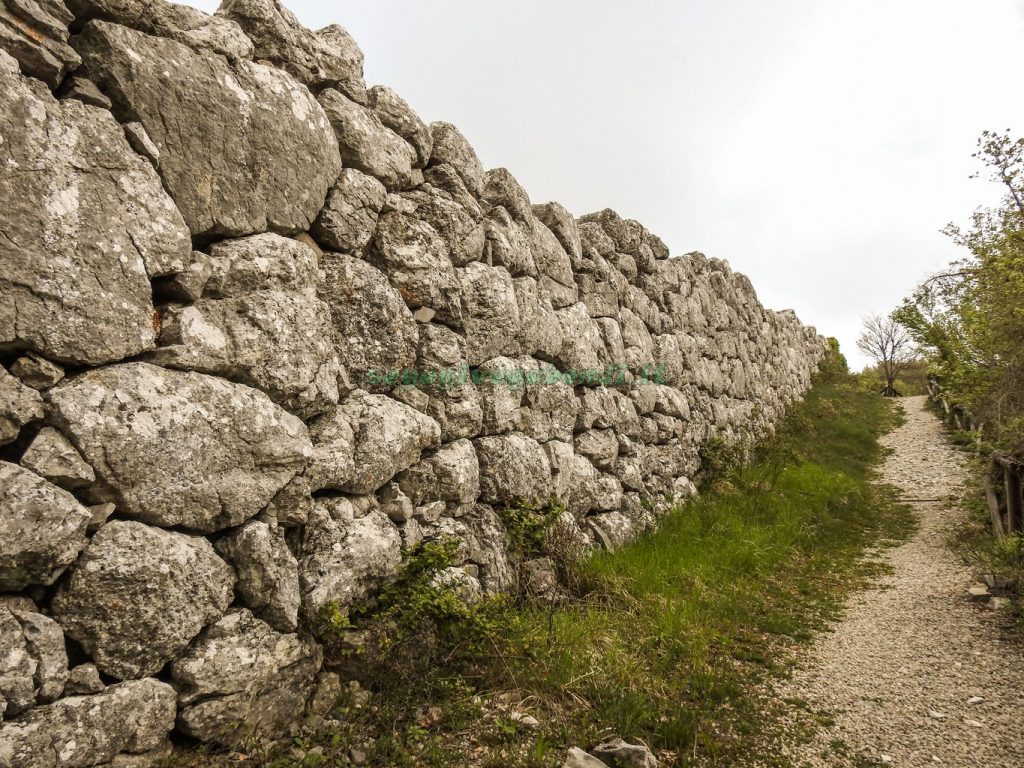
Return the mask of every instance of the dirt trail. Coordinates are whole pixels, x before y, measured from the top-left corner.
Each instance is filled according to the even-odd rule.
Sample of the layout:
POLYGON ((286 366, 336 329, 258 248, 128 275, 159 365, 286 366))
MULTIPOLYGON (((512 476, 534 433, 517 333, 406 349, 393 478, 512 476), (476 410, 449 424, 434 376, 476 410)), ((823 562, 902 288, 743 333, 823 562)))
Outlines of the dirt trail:
MULTIPOLYGON (((948 535, 964 513, 948 501, 913 503, 921 526, 909 541, 881 555, 894 571, 877 586, 850 599, 843 619, 810 647, 791 678, 777 690, 781 697, 806 701, 812 711, 830 713, 835 723, 821 728, 810 744, 793 745, 791 757, 798 766, 857 766, 887 764, 898 766, 982 766, 986 768, 1021 768, 1024 764, 1024 651, 1001 637, 993 612, 966 599, 973 574, 947 546, 948 535)), ((923 396, 903 399, 907 422, 882 440, 895 451, 882 467, 883 479, 901 489, 906 499, 943 499, 955 493, 964 480, 963 459, 950 445, 938 420, 926 410, 923 396)))

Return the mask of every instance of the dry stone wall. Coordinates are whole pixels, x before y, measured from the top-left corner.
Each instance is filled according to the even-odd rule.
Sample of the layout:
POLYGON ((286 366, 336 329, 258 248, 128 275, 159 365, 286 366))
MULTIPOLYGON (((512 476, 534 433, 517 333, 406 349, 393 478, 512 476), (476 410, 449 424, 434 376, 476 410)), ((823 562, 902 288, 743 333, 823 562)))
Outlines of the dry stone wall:
POLYGON ((342 27, 307 31, 275 0, 227 0, 214 16, 155 0, 0 0, 0 604, 0 766, 132 765, 166 751, 171 731, 229 745, 247 731, 280 736, 317 690, 334 685, 315 632, 321 610, 346 610, 373 595, 418 543, 447 534, 461 539, 464 582, 475 591, 516 590, 520 572, 498 514, 505 505, 559 498, 567 507, 560 524, 584 546, 616 547, 654 525, 671 500, 693 492, 703 443, 763 435, 807 386, 824 346, 793 314, 763 309, 746 277, 696 252, 678 257, 642 225, 606 210, 576 219, 557 203, 534 204, 507 169, 485 170, 465 137, 450 123, 425 124, 390 88, 364 86, 361 51, 342 27))

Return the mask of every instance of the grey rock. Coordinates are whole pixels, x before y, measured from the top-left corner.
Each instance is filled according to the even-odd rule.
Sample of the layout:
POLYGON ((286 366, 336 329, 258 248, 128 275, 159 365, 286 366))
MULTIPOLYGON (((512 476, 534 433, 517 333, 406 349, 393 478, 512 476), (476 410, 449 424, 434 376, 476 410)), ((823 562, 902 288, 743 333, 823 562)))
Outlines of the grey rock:
POLYGON ((352 426, 352 420, 358 420, 362 412, 361 402, 358 398, 347 404, 310 422, 309 431, 313 447, 313 453, 305 474, 308 479, 312 491, 327 489, 341 490, 347 487, 354 477, 355 469, 354 459, 355 437, 352 426))
POLYGON ((457 371, 467 365, 465 340, 461 335, 443 325, 428 322, 420 328, 416 365, 422 371, 440 372, 445 371, 457 371))
POLYGON ((372 510, 356 520, 334 515, 329 505, 318 499, 304 531, 299 569, 303 595, 303 609, 308 619, 315 624, 324 608, 334 607, 344 612, 354 604, 364 599, 387 580, 396 574, 401 560, 401 540, 394 524, 380 510, 372 510))
POLYGON ((532 210, 528 194, 518 182, 506 168, 498 168, 487 171, 484 176, 481 198, 493 207, 501 206, 516 221, 530 224, 532 217, 532 210))
POLYGON ((154 292, 159 298, 186 303, 194 303, 201 298, 212 273, 212 263, 208 254, 198 251, 193 251, 190 259, 184 270, 175 274, 167 276, 155 282, 154 287, 154 292))
POLYGON ((30 352, 16 360, 11 366, 11 372, 25 384, 37 390, 45 390, 59 382, 64 376, 64 369, 60 366, 47 360, 40 356, 30 352))
POLYGON ((603 548, 609 551, 613 551, 620 548, 635 538, 635 533, 632 521, 620 512, 611 511, 587 516, 585 521, 597 540, 603 548))
POLYGON ((530 412, 529 424, 522 428, 531 437, 541 442, 546 442, 553 439, 571 441, 579 409, 579 401, 575 395, 572 385, 567 383, 554 366, 536 360, 524 359, 521 367, 528 372, 523 404, 530 412))
POLYGON ((458 267, 481 259, 485 249, 486 233, 483 210, 467 189, 461 177, 451 165, 443 164, 428 168, 424 173, 426 183, 401 195, 402 210, 431 225, 446 243, 453 263, 458 267))
POLYGON ((539 274, 538 283, 540 287, 549 297, 553 306, 557 309, 572 305, 578 300, 578 293, 569 256, 553 233, 536 218, 531 218, 532 238, 532 254, 539 274))
POLYGON ((478 388, 470 381, 458 383, 433 391, 428 404, 427 413, 438 422, 441 428, 441 439, 446 442, 478 436, 482 431, 483 416, 482 401, 478 388))
POLYGON ((342 362, 355 382, 368 389, 378 391, 390 389, 393 384, 375 383, 376 377, 399 372, 414 365, 419 331, 410 311, 398 292, 380 271, 363 261, 344 254, 332 254, 323 262, 324 277, 319 289, 320 296, 329 306, 342 362))
POLYGON ((60 91, 60 98, 78 100, 85 104, 107 110, 111 109, 113 103, 107 98, 90 79, 82 77, 74 76, 68 79, 60 91))
POLYGON ((528 276, 512 280, 521 323, 518 341, 521 353, 528 355, 541 355, 550 360, 560 353, 564 339, 562 326, 549 298, 539 290, 536 280, 528 276))
POLYGON ((538 220, 552 232, 570 258, 570 262, 574 269, 578 269, 582 256, 582 244, 580 232, 575 219, 562 205, 556 202, 550 202, 531 206, 533 213, 538 220))
POLYGON ((111 762, 122 753, 139 754, 152 751, 161 746, 174 725, 176 708, 174 691, 170 686, 155 679, 147 678, 114 685, 95 695, 69 697, 35 709, 21 720, 0 724, 0 764, 22 768, 86 768, 111 762))
POLYGON ((427 307, 435 311, 439 322, 459 327, 462 320, 458 281, 445 244, 429 225, 400 212, 389 212, 380 217, 368 260, 386 274, 411 309, 427 307))
POLYGON ((591 317, 585 304, 578 303, 566 308, 557 310, 556 314, 562 331, 562 346, 556 358, 560 369, 566 372, 595 372, 602 368, 602 356, 604 347, 599 326, 591 317))
POLYGON ((80 58, 68 43, 68 26, 74 19, 62 0, 4 0, 0 6, 0 46, 17 60, 24 74, 40 79, 51 88, 58 87, 67 72, 76 68, 80 63, 80 58))
POLYGON ((39 661, 30 654, 26 644, 22 626, 13 613, 4 607, 0 607, 0 720, 17 716, 36 704, 36 688, 35 675, 39 661))
POLYGON ((334 346, 330 310, 316 293, 318 267, 315 254, 300 242, 271 233, 220 242, 211 248, 210 271, 203 297, 185 306, 171 305, 163 308, 159 347, 147 359, 164 366, 218 375, 259 389, 288 410, 306 419, 330 409, 338 401, 341 366, 334 346))
POLYGON ((155 334, 150 278, 182 269, 190 249, 189 235, 181 217, 152 167, 130 149, 120 126, 109 113, 73 100, 58 102, 42 85, 20 77, 12 59, 0 50, 0 88, 7 98, 0 124, 7 161, 0 166, 0 234, 11 245, 0 252, 0 349, 29 349, 57 362, 95 365, 137 354, 153 346, 155 334))
POLYGON ((68 662, 63 631, 59 625, 50 618, 35 612, 14 611, 13 616, 20 625, 26 651, 36 664, 33 679, 36 704, 44 704, 54 701, 63 693, 68 676, 68 662))
POLYGON ((561 768, 610 768, 605 763, 577 747, 570 747, 567 753, 567 756, 561 768))
POLYGON ((474 502, 479 495, 480 487, 479 466, 473 445, 469 440, 459 439, 442 447, 398 475, 397 481, 403 492, 409 496, 413 504, 418 506, 430 502, 438 501, 464 504, 474 502))
POLYGON ((445 122, 435 122, 430 124, 430 130, 433 142, 429 165, 450 164, 461 178, 469 192, 477 197, 482 193, 484 172, 478 156, 461 132, 452 124, 445 122))
POLYGON ((95 665, 91 663, 83 663, 69 670, 68 678, 65 684, 64 693, 68 696, 80 696, 98 693, 104 690, 105 686, 95 665))
POLYGON ((363 77, 363 55, 357 44, 341 26, 335 24, 315 32, 305 29, 292 12, 277 0, 224 0, 216 14, 235 20, 255 45, 254 57, 266 60, 287 71, 300 82, 314 89, 330 86, 341 90, 349 97, 361 103, 367 101, 363 77))
POLYGON ((370 89, 367 94, 369 107, 383 124, 408 142, 416 152, 415 167, 424 168, 430 158, 433 142, 430 129, 401 97, 390 88, 378 85, 370 89))
POLYGON ((90 371, 49 390, 55 424, 76 444, 99 478, 92 490, 97 500, 114 502, 121 513, 155 525, 181 526, 207 532, 241 524, 259 512, 304 466, 312 453, 306 426, 254 389, 197 373, 172 371, 144 363, 131 363, 90 371))
POLYGON ((515 277, 524 277, 536 278, 538 274, 532 251, 532 231, 527 223, 514 220, 504 207, 497 207, 489 210, 485 225, 486 242, 482 260, 492 265, 505 267, 515 277))
POLYGON ((153 142, 146 131, 144 126, 139 122, 128 122, 123 125, 126 138, 130 145, 136 152, 150 161, 154 168, 159 169, 160 152, 159 149, 153 142))
POLYGON ((22 457, 20 464, 65 490, 72 490, 90 485, 95 479, 95 473, 65 436, 52 427, 44 427, 33 440, 22 457))
POLYGON ((511 559, 511 546, 501 520, 492 507, 484 504, 471 505, 460 517, 443 517, 436 527, 436 534, 451 536, 458 540, 460 545, 458 556, 464 568, 475 570, 478 574, 478 579, 486 594, 506 593, 516 587, 517 571, 511 559))
POLYGON ((614 768, 658 768, 658 762, 647 746, 642 744, 630 744, 621 739, 617 738, 602 743, 591 749, 591 753, 614 768))
POLYGON ((235 589, 238 596, 255 615, 280 632, 294 632, 297 628, 300 597, 297 561, 288 548, 282 530, 274 530, 266 523, 253 520, 217 541, 215 547, 218 553, 234 568, 237 578, 235 589))
MULTIPOLYGON (((311 484, 309 478, 302 475, 298 475, 274 496, 263 512, 276 521, 281 527, 292 528, 303 526, 312 507, 311 484)), ((314 446, 314 457, 316 451, 314 446)))
POLYGON ((89 533, 93 533, 103 526, 116 510, 116 506, 110 502, 87 507, 90 514, 90 521, 87 529, 89 533))
POLYGON ((159 529, 132 521, 113 521, 100 528, 84 551, 69 579, 63 583, 52 604, 53 614, 68 635, 81 644, 101 671, 123 680, 154 674, 183 651, 204 626, 221 617, 232 599, 235 576, 231 568, 217 556, 212 545, 204 538, 159 529))
POLYGON ((44 415, 43 401, 38 392, 22 383, 18 378, 8 373, 6 369, 0 366, 0 446, 16 439, 22 426, 34 420, 41 419, 44 415))
POLYGON ((326 115, 313 96, 283 71, 242 60, 233 66, 218 55, 198 53, 173 40, 151 37, 124 27, 93 21, 74 39, 88 75, 110 96, 119 119, 140 122, 160 152, 160 175, 194 235, 240 236, 270 230, 288 233, 307 230, 322 206, 328 189, 342 171, 336 141, 326 115), (205 157, 204 174, 195 173, 195 157, 205 157))
POLYGON ((380 212, 386 200, 387 190, 380 181, 353 168, 345 168, 329 191, 324 207, 311 227, 311 232, 321 245, 330 249, 360 254, 370 241, 375 230, 380 212))
POLYGON ((407 523, 413 516, 414 510, 412 501, 395 481, 385 485, 377 494, 381 509, 391 521, 397 524, 407 523))
POLYGON ((547 557, 526 560, 520 565, 522 591, 529 596, 542 599, 556 597, 559 591, 559 586, 557 572, 553 561, 547 557))
POLYGON ((271 740, 281 737, 302 712, 311 693, 322 662, 322 651, 316 643, 293 634, 281 634, 246 609, 228 614, 204 631, 186 653, 171 665, 171 676, 178 690, 179 711, 177 721, 178 729, 202 741, 241 745, 254 739, 271 740))
POLYGON ((318 717, 328 717, 338 705, 345 691, 342 685, 341 678, 336 672, 322 671, 317 677, 315 689, 307 706, 307 712, 318 717))
POLYGON ((519 425, 521 416, 520 412, 525 388, 524 376, 517 361, 506 357, 497 357, 481 363, 476 374, 481 380, 479 386, 483 416, 483 434, 498 434, 511 431, 519 425))
POLYGON ((346 407, 354 406, 353 414, 358 414, 353 421, 355 470, 353 479, 344 487, 346 491, 361 494, 372 493, 396 474, 417 462, 423 450, 438 444, 441 436, 440 427, 434 419, 386 396, 363 393, 355 393, 346 407))
POLYGON ((353 167, 380 180, 388 190, 397 190, 413 186, 413 167, 416 157, 414 148, 396 133, 385 126, 375 113, 336 90, 329 88, 319 94, 319 100, 336 136, 342 160, 346 166, 353 167))
POLYGON ((26 469, 6 462, 0 462, 0 591, 18 591, 31 584, 50 585, 73 562, 86 543, 86 530, 91 514, 70 494, 26 469))
POLYGON ((511 276, 504 268, 487 266, 477 261, 457 270, 461 286, 463 309, 463 322, 467 348, 467 359, 470 366, 474 366, 510 350, 520 329, 520 318, 511 276))
POLYGON ((575 452, 590 460, 595 466, 605 469, 610 468, 614 463, 618 455, 619 444, 615 432, 610 429, 603 430, 599 429, 594 429, 579 433, 574 437, 575 452))
POLYGON ((534 503, 546 501, 551 491, 551 471, 546 454, 537 442, 520 433, 480 438, 474 441, 480 467, 480 499, 486 503, 509 504, 518 501, 534 503))
POLYGON ((247 59, 253 55, 253 43, 235 21, 218 15, 211 16, 193 7, 163 0, 67 0, 67 4, 80 22, 96 19, 108 21, 154 36, 172 39, 199 52, 210 52, 222 55, 231 60, 247 59))

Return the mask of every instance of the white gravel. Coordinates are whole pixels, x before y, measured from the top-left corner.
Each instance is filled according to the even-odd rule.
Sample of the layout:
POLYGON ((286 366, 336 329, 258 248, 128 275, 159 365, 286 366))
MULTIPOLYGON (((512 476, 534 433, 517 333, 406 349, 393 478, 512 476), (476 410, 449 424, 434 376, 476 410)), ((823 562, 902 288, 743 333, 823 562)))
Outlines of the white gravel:
MULTIPOLYGON (((880 555, 894 570, 875 587, 850 599, 843 619, 806 650, 791 679, 777 687, 777 696, 806 701, 812 712, 830 714, 835 723, 819 728, 812 742, 787 745, 789 756, 800 766, 862 766, 869 763, 902 766, 982 766, 986 768, 1022 768, 1024 764, 1024 650, 1002 637, 993 611, 968 600, 967 590, 974 581, 972 572, 946 544, 963 512, 949 501, 914 503, 921 527, 909 541, 880 555)), ((943 498, 952 496, 966 479, 961 456, 951 447, 938 420, 925 409, 925 397, 903 398, 907 422, 882 440, 895 451, 883 464, 883 480, 900 488, 905 498, 943 498)))

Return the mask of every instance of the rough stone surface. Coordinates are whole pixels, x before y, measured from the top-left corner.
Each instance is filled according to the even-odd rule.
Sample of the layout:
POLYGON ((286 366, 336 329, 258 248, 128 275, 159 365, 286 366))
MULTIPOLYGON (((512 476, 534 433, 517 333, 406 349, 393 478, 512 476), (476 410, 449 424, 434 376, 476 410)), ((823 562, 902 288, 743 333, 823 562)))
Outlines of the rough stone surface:
POLYGON ((332 25, 316 32, 305 29, 290 10, 277 0, 225 0, 217 11, 218 15, 235 21, 253 42, 255 58, 268 61, 288 72, 300 82, 313 88, 328 86, 337 88, 356 101, 365 103, 366 95, 363 79, 363 55, 357 44, 340 25, 332 25))
POLYGON ((33 353, 29 353, 17 359, 11 366, 11 372, 25 384, 37 390, 44 390, 58 383, 64 376, 64 369, 60 366, 45 359, 33 353))
POLYGON ((376 376, 400 371, 415 364, 418 336, 417 324, 400 294, 389 282, 386 276, 368 263, 344 254, 331 254, 324 262, 324 278, 320 287, 320 295, 330 308, 340 356, 355 384, 371 390, 388 389, 393 385, 376 385, 376 376))
POLYGON ((484 170, 475 151, 459 130, 452 124, 445 122, 435 122, 429 125, 433 144, 430 161, 430 165, 448 164, 452 166, 461 178, 469 192, 477 197, 481 194, 483 187, 484 170))
POLYGON ((461 325, 462 317, 458 281, 444 242, 429 225, 400 212, 390 212, 380 217, 368 259, 387 275, 410 309, 425 307, 434 310, 437 321, 457 327, 461 325))
POLYGON ((372 493, 397 473, 412 465, 419 459, 421 451, 437 444, 440 439, 440 428, 436 421, 408 406, 382 395, 355 393, 346 406, 353 413, 354 451, 354 478, 346 484, 345 490, 354 493, 372 493))
POLYGON ((335 348, 329 308, 316 294, 318 264, 315 254, 300 242, 274 234, 262 234, 236 240, 223 241, 212 247, 209 262, 210 272, 201 298, 187 305, 170 305, 162 308, 159 346, 147 359, 164 366, 218 375, 259 389, 290 411, 306 419, 327 410, 339 400, 339 380, 344 376, 335 348))
POLYGON ((199 52, 210 52, 222 55, 233 61, 252 57, 254 45, 235 21, 218 15, 212 16, 192 7, 164 0, 68 0, 67 4, 80 22, 93 19, 105 20, 155 36, 175 40, 199 52))
POLYGON ((481 498, 485 503, 510 504, 518 500, 533 503, 546 501, 551 489, 550 478, 550 467, 546 454, 537 442, 518 432, 505 435, 480 438, 474 442, 480 465, 480 478, 481 498))
POLYGON ((351 166, 381 181, 388 190, 403 189, 412 185, 413 167, 416 157, 413 147, 392 130, 386 127, 375 113, 330 87, 319 94, 319 101, 335 133, 342 160, 346 166, 351 166))
POLYGON ((473 444, 469 440, 459 439, 447 444, 397 476, 399 485, 416 505, 429 501, 437 500, 459 504, 472 503, 479 496, 480 486, 479 468, 473 444))
POLYGON ((64 694, 68 696, 76 696, 87 695, 101 692, 105 686, 95 665, 91 663, 83 663, 70 670, 64 689, 64 694))
POLYGON ((43 81, 53 89, 60 84, 65 74, 80 64, 80 57, 68 44, 68 25, 74 18, 61 0, 43 0, 36 2, 29 0, 4 0, 0 6, 0 46, 17 59, 23 73, 43 81))
POLYGON ((35 391, 21 382, 18 378, 8 373, 6 369, 0 366, 0 446, 16 439, 22 426, 34 420, 43 418, 44 413, 42 397, 35 391))
POLYGON ((21 465, 66 490, 72 490, 90 485, 95 479, 95 473, 65 436, 51 427, 44 427, 34 439, 22 457, 21 465))
POLYGON ((204 626, 220 617, 231 602, 236 575, 216 554, 212 545, 204 538, 159 529, 131 521, 115 521, 104 525, 87 546, 71 575, 52 602, 54 616, 67 633, 85 648, 100 671, 124 680, 154 674, 183 651, 204 626))
POLYGON ((72 495, 26 469, 6 462, 0 462, 0 591, 17 591, 31 584, 50 585, 73 562, 86 543, 86 531, 91 515, 72 495))
POLYGON ((173 371, 142 363, 131 363, 94 370, 61 384, 49 393, 54 418, 63 432, 71 438, 97 474, 96 500, 113 502, 122 513, 156 525, 181 526, 208 532, 239 524, 255 515, 306 463, 312 451, 305 426, 258 391, 201 374, 173 371))
POLYGON ((416 167, 425 167, 430 157, 433 144, 430 129, 398 94, 388 87, 376 85, 367 92, 369 107, 383 124, 408 142, 416 152, 416 167))
POLYGON ((115 113, 124 121, 139 121, 160 151, 160 175, 194 235, 239 236, 269 230, 288 232, 306 230, 321 208, 328 189, 342 171, 336 140, 323 110, 312 95, 283 71, 244 60, 232 65, 220 56, 198 53, 177 42, 102 22, 90 22, 74 42, 83 59, 86 73, 113 99, 115 113), (196 173, 196 157, 205 158, 203 173, 196 173))
POLYGON ((283 736, 289 725, 301 714, 310 695, 322 661, 322 652, 317 644, 293 634, 281 634, 243 608, 225 616, 206 630, 180 659, 171 664, 171 675, 178 692, 179 709, 177 723, 180 730, 202 740, 238 746, 256 739, 273 739, 283 736))
POLYGON ((174 690, 170 686, 155 679, 147 678, 114 685, 93 696, 73 696, 33 710, 25 717, 17 721, 0 724, 0 765, 22 768, 87 768, 108 763, 122 753, 139 754, 151 751, 161 746, 174 725, 176 707, 174 690))
POLYGON ((5 108, 0 119, 0 211, 0 233, 7 244, 0 253, 0 349, 28 349, 59 362, 94 365, 138 354, 153 346, 155 333, 149 278, 181 268, 190 249, 188 231, 150 164, 131 150, 120 127, 109 113, 73 100, 58 102, 45 88, 22 77, 12 59, 0 49, 0 89, 5 95, 5 108))
POLYGON ((487 266, 477 261, 458 270, 462 293, 463 319, 468 361, 471 366, 478 365, 488 359, 499 356, 503 350, 511 346, 519 330, 520 322, 518 307, 511 277, 505 268, 487 266))
POLYGON ((329 191, 324 207, 313 224, 311 232, 325 248, 357 254, 361 253, 373 236, 380 212, 386 200, 387 192, 383 184, 376 179, 353 168, 345 168, 329 191))
POLYGON ((303 593, 303 609, 314 625, 324 609, 334 607, 344 611, 367 596, 397 572, 401 559, 401 542, 397 528, 382 512, 376 509, 357 519, 327 500, 318 501, 307 523, 301 549, 300 576, 303 593))
POLYGON ((288 548, 282 531, 273 529, 266 523, 253 520, 219 540, 215 545, 218 553, 234 568, 237 578, 235 590, 238 596, 255 615, 280 632, 293 632, 297 630, 300 596, 297 561, 288 548))

